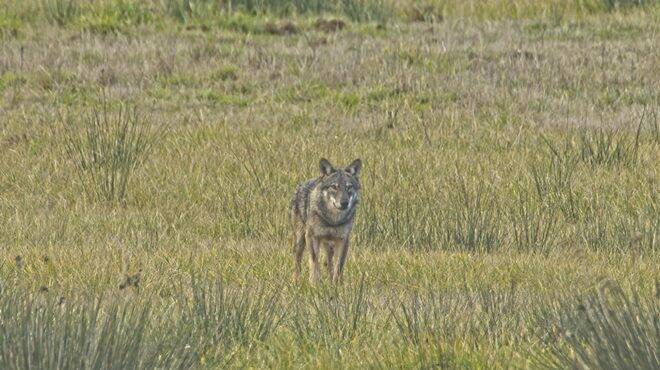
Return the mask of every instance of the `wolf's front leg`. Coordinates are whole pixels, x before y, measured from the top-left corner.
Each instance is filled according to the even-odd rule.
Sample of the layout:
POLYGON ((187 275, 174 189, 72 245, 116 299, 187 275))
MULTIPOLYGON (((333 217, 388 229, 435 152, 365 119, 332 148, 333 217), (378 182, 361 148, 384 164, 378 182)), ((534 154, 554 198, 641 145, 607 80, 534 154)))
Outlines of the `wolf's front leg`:
POLYGON ((310 254, 310 281, 313 285, 318 281, 320 277, 319 258, 319 241, 312 233, 308 232, 305 237, 310 254))
POLYGON ((334 274, 334 282, 340 282, 346 260, 348 254, 349 244, 349 240, 347 236, 343 241, 341 245, 336 267, 334 274))
POLYGON ((334 246, 335 248, 334 242, 328 241, 327 243, 326 241, 327 257, 327 268, 329 279, 329 281, 333 281, 334 277, 334 259, 333 261, 334 253, 334 246))

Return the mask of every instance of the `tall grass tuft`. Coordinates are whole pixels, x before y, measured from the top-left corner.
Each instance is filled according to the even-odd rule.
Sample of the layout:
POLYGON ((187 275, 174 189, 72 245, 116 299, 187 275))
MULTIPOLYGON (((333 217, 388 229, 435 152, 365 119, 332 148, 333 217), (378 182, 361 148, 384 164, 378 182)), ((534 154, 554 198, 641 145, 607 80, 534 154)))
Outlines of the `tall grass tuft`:
POLYGON ((157 332, 152 325, 152 313, 148 305, 128 303, 104 303, 101 299, 90 303, 64 302, 60 299, 54 299, 41 295, 37 296, 14 290, 0 294, 0 369, 116 369, 139 368, 191 368, 196 360, 187 347, 186 337, 173 335, 169 331, 157 332))
POLYGON ((377 21, 382 22, 393 16, 392 15, 393 10, 392 10, 389 3, 383 0, 341 0, 340 5, 339 5, 341 13, 353 21, 359 22, 372 21, 377 21))
POLYGON ((62 26, 69 24, 80 12, 80 5, 77 0, 42 0, 41 5, 44 13, 49 22, 62 26))
POLYGON ((319 346, 339 352, 342 347, 368 331, 370 327, 368 324, 370 312, 364 287, 364 276, 361 281, 354 286, 336 289, 329 288, 314 292, 314 296, 309 298, 301 297, 301 299, 308 299, 308 302, 297 302, 292 319, 292 327, 296 340, 303 346, 314 347, 319 346))
POLYGON ((447 202, 448 211, 445 215, 445 230, 447 242, 455 249, 469 251, 481 251, 486 252, 496 250, 501 246, 503 233, 499 217, 500 211, 494 194, 483 186, 468 186, 465 178, 458 173, 450 185, 451 192, 448 197, 447 202))
POLYGON ((385 0, 333 0, 329 1, 317 0, 296 0, 292 1, 278 0, 232 0, 220 2, 216 2, 209 0, 165 0, 164 7, 169 15, 181 22, 187 22, 195 18, 199 18, 213 14, 233 14, 244 13, 256 15, 272 15, 280 17, 286 17, 294 15, 314 15, 333 14, 344 16, 353 21, 359 22, 370 21, 384 21, 394 16, 394 11, 391 3, 385 0))
POLYGON ((144 161, 154 141, 148 123, 142 120, 135 107, 131 108, 123 104, 115 111, 111 111, 108 103, 104 101, 100 109, 95 108, 82 119, 82 128, 70 114, 68 120, 66 143, 66 154, 74 164, 76 174, 83 187, 86 194, 90 199, 123 202, 126 198, 131 177, 139 165, 144 161))
POLYGON ((552 142, 543 136, 542 139, 551 151, 554 158, 564 164, 569 165, 580 162, 585 163, 593 167, 602 166, 609 167, 619 165, 630 166, 637 163, 644 116, 642 113, 634 135, 626 130, 616 130, 600 128, 596 129, 584 128, 580 129, 577 133, 577 138, 571 135, 566 136, 563 143, 557 144, 552 142))
POLYGON ((574 148, 572 142, 567 139, 561 144, 553 143, 543 135, 541 138, 549 150, 548 158, 532 164, 530 168, 530 173, 538 199, 545 205, 553 209, 558 209, 569 222, 577 222, 580 216, 580 207, 578 195, 574 189, 574 180, 579 160, 575 154, 574 148))
POLYGON ((534 317, 533 311, 521 309, 521 307, 535 307, 534 297, 512 285, 509 289, 496 290, 478 290, 436 293, 430 290, 427 294, 415 295, 402 299, 399 304, 390 306, 392 320, 398 333, 397 339, 413 353, 417 363, 423 368, 434 367, 446 368, 471 367, 461 361, 456 352, 485 345, 512 345, 532 339, 532 332, 528 330, 534 317), (468 316, 474 317, 469 322, 463 319, 468 316))
POLYGON ((508 213, 511 227, 512 241, 513 248, 519 251, 541 251, 546 252, 552 249, 555 245, 557 221, 556 210, 543 204, 534 204, 530 201, 530 197, 524 198, 524 195, 520 195, 518 201, 511 208, 508 213))
POLYGON ((592 166, 613 166, 618 164, 629 165, 636 163, 638 157, 637 153, 639 145, 639 138, 641 127, 641 123, 634 138, 629 133, 618 131, 610 131, 602 129, 592 130, 581 130, 579 134, 578 151, 580 160, 592 166))
POLYGON ((590 294, 576 303, 572 302, 562 306, 556 314, 556 322, 551 331, 559 334, 559 339, 549 344, 549 350, 538 353, 535 360, 541 368, 615 369, 660 369, 660 324, 657 297, 641 298, 636 293, 626 294, 621 287, 612 283, 606 283, 595 293, 590 294))
POLYGON ((642 6, 653 3, 653 0, 602 0, 603 5, 606 10, 610 11, 627 8, 642 6))
POLYGON ((214 8, 219 6, 212 1, 208 0, 167 0, 164 2, 165 12, 178 21, 184 23, 189 21, 190 19, 203 16, 205 14, 212 12, 214 8))
POLYGON ((220 283, 212 284, 202 284, 193 280, 192 287, 192 297, 181 306, 181 321, 183 325, 191 330, 193 337, 198 338, 201 344, 199 351, 201 357, 213 358, 222 362, 217 365, 225 365, 230 361, 235 347, 265 340, 281 322, 284 312, 280 304, 280 295, 276 292, 270 292, 263 288, 255 290, 246 288, 238 289, 228 287, 220 283))
POLYGON ((553 157, 548 160, 540 163, 535 163, 530 166, 530 173, 536 194, 541 201, 548 201, 559 196, 565 192, 570 190, 572 186, 576 165, 576 161, 570 158, 564 159, 553 157))

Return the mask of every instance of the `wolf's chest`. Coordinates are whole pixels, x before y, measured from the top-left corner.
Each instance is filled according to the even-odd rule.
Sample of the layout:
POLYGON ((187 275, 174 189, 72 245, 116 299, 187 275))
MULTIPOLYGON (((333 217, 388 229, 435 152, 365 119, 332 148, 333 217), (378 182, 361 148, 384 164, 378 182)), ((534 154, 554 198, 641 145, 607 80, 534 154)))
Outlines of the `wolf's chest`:
POLYGON ((314 233, 318 238, 330 240, 338 240, 346 238, 350 232, 352 227, 352 221, 343 225, 335 226, 328 226, 320 224, 316 224, 313 226, 314 230, 314 233))

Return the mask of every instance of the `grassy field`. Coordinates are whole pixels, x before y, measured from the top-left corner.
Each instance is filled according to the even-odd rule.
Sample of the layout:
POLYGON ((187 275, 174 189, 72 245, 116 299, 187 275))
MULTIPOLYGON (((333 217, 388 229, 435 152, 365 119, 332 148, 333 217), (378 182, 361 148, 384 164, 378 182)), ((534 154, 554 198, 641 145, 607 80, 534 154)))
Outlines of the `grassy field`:
POLYGON ((0 368, 228 368, 659 368, 660 299, 659 208, 660 6, 654 1, 615 0, 487 1, 255 1, 7 0, 0 3, 0 368), (287 206, 296 183, 317 176, 320 156, 343 165, 362 157, 362 200, 342 286, 295 284, 287 206))

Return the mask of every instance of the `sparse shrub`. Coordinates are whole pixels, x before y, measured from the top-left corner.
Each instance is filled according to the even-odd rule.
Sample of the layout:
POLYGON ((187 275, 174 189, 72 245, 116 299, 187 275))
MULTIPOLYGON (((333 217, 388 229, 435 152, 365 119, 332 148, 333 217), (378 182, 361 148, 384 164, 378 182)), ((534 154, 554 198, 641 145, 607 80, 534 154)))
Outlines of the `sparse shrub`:
POLYGON ((108 102, 104 101, 100 108, 94 108, 82 117, 82 124, 70 114, 67 118, 66 154, 74 164, 76 174, 87 196, 91 199, 107 201, 125 201, 131 177, 139 165, 144 161, 153 143, 154 137, 150 131, 150 126, 139 114, 136 107, 131 108, 123 104, 115 111, 111 111, 108 102))
POLYGON ((595 293, 590 294, 576 302, 567 303, 561 306, 554 316, 555 323, 549 327, 549 333, 558 333, 558 338, 554 335, 549 336, 550 341, 536 357, 537 367, 559 369, 573 368, 580 369, 660 369, 660 359, 657 352, 660 347, 660 312, 655 298, 643 299, 635 293, 626 294, 621 287, 612 283, 607 283, 595 293))

